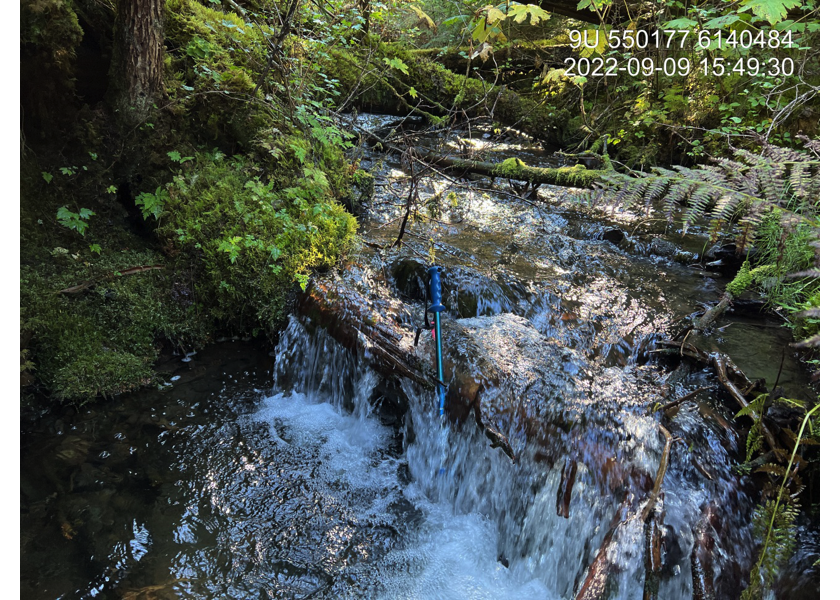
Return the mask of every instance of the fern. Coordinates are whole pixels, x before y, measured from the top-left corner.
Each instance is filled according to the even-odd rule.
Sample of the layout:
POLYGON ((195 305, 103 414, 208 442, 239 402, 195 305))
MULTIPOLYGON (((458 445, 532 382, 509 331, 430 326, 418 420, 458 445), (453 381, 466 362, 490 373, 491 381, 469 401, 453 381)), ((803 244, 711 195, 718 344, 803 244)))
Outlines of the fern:
MULTIPOLYGON (((761 419, 764 409, 764 405, 769 396, 766 394, 761 394, 754 400, 736 414, 736 417, 745 416, 750 416, 753 420, 753 424, 748 434, 746 448, 746 455, 745 462, 749 462, 757 453, 761 448, 763 440, 761 425, 761 419)), ((743 264, 748 265, 748 261, 743 264)))
MULTIPOLYGON (((762 222, 774 208, 785 213, 785 222, 792 227, 802 224, 817 226, 816 221, 810 216, 819 214, 819 161, 804 152, 767 145, 759 155, 745 150, 735 150, 733 159, 717 159, 714 164, 691 169, 679 166, 670 169, 654 168, 652 173, 635 172, 631 175, 615 172, 605 176, 591 193, 589 201, 598 202, 609 193, 615 203, 643 206, 647 209, 655 202, 662 202, 661 209, 669 223, 673 221, 681 206, 686 206, 682 221, 684 231, 708 215, 710 219, 709 229, 713 236, 729 223, 740 229, 739 246, 743 249, 751 245, 762 222)), ((812 145, 819 149, 818 142, 807 141, 806 146, 813 151, 812 145)))
MULTIPOLYGON (((753 528, 761 546, 761 553, 750 574, 750 583, 741 596, 741 600, 757 600, 767 596, 778 575, 780 567, 786 563, 795 550, 796 542, 796 531, 795 522, 799 512, 797 497, 802 488, 802 483, 796 471, 804 462, 802 458, 797 452, 804 439, 804 434, 812 417, 817 423, 815 428, 812 422, 810 433, 819 432, 819 402, 804 416, 791 453, 781 450, 782 457, 788 458, 787 467, 783 472, 778 464, 766 464, 756 470, 781 477, 779 485, 768 484, 766 500, 756 509, 753 519, 753 528), (795 463, 798 468, 793 469, 795 463)), ((765 399, 759 397, 738 414, 762 410, 765 399), (758 409, 759 399, 762 408, 758 409)))

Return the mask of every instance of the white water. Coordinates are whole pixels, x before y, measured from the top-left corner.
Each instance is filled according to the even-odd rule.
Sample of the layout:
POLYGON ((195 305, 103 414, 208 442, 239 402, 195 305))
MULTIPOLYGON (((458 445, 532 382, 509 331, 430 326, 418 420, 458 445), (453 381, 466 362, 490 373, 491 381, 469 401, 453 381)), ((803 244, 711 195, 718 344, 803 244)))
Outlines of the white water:
MULTIPOLYGON (((322 464, 318 473, 339 479, 354 498, 376 497, 364 510, 387 521, 387 506, 405 498, 423 515, 406 534, 405 546, 390 552, 368 575, 377 579, 380 598, 431 599, 489 599, 494 598, 538 600, 558 597, 544 582, 526 569, 505 567, 499 560, 500 541, 497 525, 485 516, 499 509, 493 499, 505 502, 517 484, 515 471, 507 458, 473 435, 452 432, 427 410, 436 401, 431 395, 411 394, 410 412, 415 438, 405 454, 413 481, 407 486, 399 480, 397 459, 381 457, 391 434, 371 413, 370 398, 377 376, 345 355, 330 338, 320 333, 311 336, 299 322, 293 319, 277 347, 277 379, 291 379, 293 391, 266 398, 258 412, 248 418, 271 425, 277 444, 292 443, 316 451, 322 464), (346 405, 335 388, 347 389, 346 378, 353 381, 352 413, 341 407, 346 405), (458 482, 481 463, 485 464, 468 481, 458 482)), ((404 530, 406 523, 393 523, 404 530)))
MULTIPOLYGON (((277 346, 276 379, 287 389, 264 400, 259 411, 246 419, 267 428, 277 446, 290 445, 315 459, 311 482, 321 495, 334 497, 364 524, 390 527, 399 532, 398 539, 383 555, 347 567, 366 588, 360 597, 414 599, 574 599, 621 503, 621 493, 609 494, 594 482, 594 475, 580 462, 567 520, 556 515, 557 492, 563 465, 546 466, 524 452, 516 464, 490 444, 471 419, 456 432, 438 418, 433 395, 403 381, 409 405, 403 439, 410 439, 401 453, 393 450, 394 430, 382 425, 374 412, 378 377, 322 331, 311 332, 294 318, 277 346)), ((688 453, 679 452, 665 478, 665 523, 673 532, 671 565, 663 572, 659 598, 689 598, 691 594, 691 569, 689 561, 693 539, 692 529, 705 498, 714 497, 704 483, 687 485, 688 453)), ((608 598, 641 598, 645 574, 643 559, 644 530, 640 519, 627 517, 614 533, 606 554, 615 568, 608 598)), ((646 416, 634 440, 653 437, 647 448, 637 447, 635 463, 649 473, 655 472, 661 451, 646 416)), ((358 588, 349 597, 359 597, 358 588)))
MULTIPOLYGON (((335 488, 338 480, 346 498, 354 502, 353 511, 363 518, 389 523, 405 534, 405 545, 390 552, 372 569, 365 569, 365 576, 374 578, 380 598, 524 599, 573 598, 606 533, 606 527, 619 502, 600 497, 587 483, 590 475, 582 468, 573 492, 570 519, 558 518, 555 507, 560 468, 550 470, 525 458, 515 465, 501 452, 491 448, 472 422, 457 433, 437 419, 432 395, 409 388, 409 418, 414 438, 399 459, 383 456, 391 434, 371 413, 371 393, 377 382, 376 375, 353 360, 327 336, 320 333, 311 334, 294 318, 277 347, 277 377, 292 389, 265 399, 260 410, 249 418, 269 425, 277 445, 293 444, 317 455, 320 465, 313 485, 335 488), (408 526, 389 512, 390 504, 407 499, 423 516, 408 526), (412 480, 407 486, 398 478, 399 461, 406 461, 412 480), (341 394, 352 388, 352 402, 347 402, 341 394)), ((620 555, 619 597, 638 592, 644 575, 641 557, 642 526, 621 530, 615 537, 612 551, 620 555)))
MULTIPOLYGON (((405 497, 423 512, 422 524, 408 535, 407 547, 391 552, 377 566, 375 572, 365 574, 378 579, 381 598, 428 599, 489 599, 498 598, 532 600, 556 598, 543 583, 531 576, 506 569, 497 559, 498 536, 493 523, 477 513, 457 514, 448 503, 431 501, 415 482, 405 490, 405 497)), ((360 414, 346 414, 328 402, 297 392, 266 397, 257 413, 247 417, 251 421, 268 424, 278 445, 291 444, 317 455, 320 466, 313 484, 326 490, 339 482, 345 499, 352 499, 357 516, 402 527, 388 511, 389 506, 401 497, 397 461, 380 457, 390 433, 376 419, 360 414)))

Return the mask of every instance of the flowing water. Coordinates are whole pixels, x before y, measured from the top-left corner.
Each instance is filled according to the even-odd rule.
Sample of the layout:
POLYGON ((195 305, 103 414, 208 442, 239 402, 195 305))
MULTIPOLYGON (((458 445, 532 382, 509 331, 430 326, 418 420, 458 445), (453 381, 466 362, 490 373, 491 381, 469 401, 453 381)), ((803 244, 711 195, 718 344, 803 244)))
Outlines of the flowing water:
MULTIPOLYGON (((222 342, 183 363, 177 356, 163 366, 169 385, 83 410, 27 414, 22 422, 21 551, 22 598, 336 598, 573 599, 585 585, 592 563, 602 558, 602 598, 642 598, 645 577, 645 527, 639 514, 664 449, 660 420, 676 438, 655 511, 664 535, 660 598, 692 598, 692 553, 704 513, 710 514, 715 598, 735 598, 745 583, 756 546, 749 522, 756 495, 748 479, 737 474, 740 425, 713 389, 665 417, 650 413, 667 383, 673 398, 713 381, 709 370, 696 369, 665 379, 674 366, 653 357, 654 342, 699 302, 713 302, 720 290, 714 273, 690 268, 679 257, 702 251, 702 236, 641 235, 639 216, 616 209, 607 219, 564 209, 577 200, 569 189, 540 189, 541 203, 518 201, 503 187, 485 191, 488 181, 455 187, 452 179, 438 175, 422 182, 420 198, 438 198, 437 220, 414 222, 402 250, 385 253, 366 252, 342 277, 371 293, 380 285, 401 299, 405 322, 422 322, 422 299, 416 277, 427 266, 434 238, 435 260, 445 268, 446 332, 460 326, 450 341, 476 378, 499 372, 506 375, 482 392, 482 412, 509 440, 516 462, 490 443, 472 418, 440 420, 433 392, 411 382, 377 375, 364 354, 350 352, 305 318, 292 316, 272 354, 241 342, 222 342), (568 491, 568 518, 559 516, 560 492, 572 462, 577 470, 568 491), (653 238, 680 243, 684 251, 652 252, 653 238), (617 243, 603 238, 620 224, 625 233, 617 243)), ((788 335, 770 321, 735 316, 726 330, 709 341, 710 349, 726 352, 752 377, 775 380, 788 335)), ((401 205, 395 200, 407 186, 399 160, 371 153, 364 164, 379 171, 379 186, 362 231, 366 239, 381 243, 396 236, 401 205)), ((453 138, 456 145, 493 150, 498 160, 514 154, 533 164, 556 165, 557 158, 518 142, 489 144, 481 131, 453 138)), ((778 377, 790 396, 812 394, 791 357, 778 377)), ((779 598, 807 594, 816 586, 813 572, 780 591, 779 598)), ((804 565, 819 540, 811 526, 798 562, 804 565)), ((380 127, 384 120, 368 115, 361 124, 380 127)))

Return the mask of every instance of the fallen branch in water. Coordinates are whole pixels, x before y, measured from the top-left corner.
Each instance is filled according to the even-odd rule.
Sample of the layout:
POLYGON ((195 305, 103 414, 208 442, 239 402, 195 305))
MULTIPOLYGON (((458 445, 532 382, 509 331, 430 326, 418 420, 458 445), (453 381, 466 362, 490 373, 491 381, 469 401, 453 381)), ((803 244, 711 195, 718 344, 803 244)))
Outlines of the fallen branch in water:
POLYGON ((500 448, 510 458, 513 463, 516 463, 516 458, 512 448, 507 438, 495 427, 491 423, 486 423, 481 414, 480 402, 477 399, 473 401, 473 410, 475 422, 491 442, 491 448, 500 448))
MULTIPOLYGON (((660 344, 666 346, 666 348, 655 350, 657 352, 672 353, 691 358, 713 368, 721 385, 733 398, 741 409, 747 408, 749 402, 740 388, 744 388, 751 392, 756 386, 756 382, 752 382, 731 360, 725 353, 707 353, 700 350, 690 344, 673 341, 661 341, 660 344), (738 380, 738 385, 732 380, 738 380)), ((752 416, 753 420, 759 419, 761 428, 768 445, 779 460, 784 461, 774 436, 765 422, 758 417, 752 416)))
POLYGON ((635 520, 635 516, 626 517, 633 514, 633 494, 628 492, 624 500, 617 510, 595 558, 590 565, 581 588, 574 600, 603 600, 606 596, 608 580, 618 567, 610 555, 609 549, 615 535, 619 528, 635 520))
POLYGON ((678 399, 668 403, 662 406, 660 410, 664 412, 681 404, 684 402, 693 398, 702 392, 713 389, 714 386, 705 386, 697 389, 685 395, 678 399))
POLYGON ((97 283, 112 280, 119 276, 123 276, 132 275, 152 270, 160 270, 164 269, 164 265, 143 265, 129 268, 89 280, 83 282, 75 286, 69 287, 56 292, 58 294, 76 294, 88 289, 97 283))
MULTIPOLYGON (((641 516, 642 522, 647 521, 648 516, 654 507, 662 485, 667 467, 672 443, 676 440, 667 429, 660 424, 659 427, 666 440, 653 488, 648 501, 642 511, 641 516)), ((678 441, 680 438, 676 438, 678 441)))
POLYGON ((645 522, 645 554, 644 558, 645 566, 645 577, 643 591, 643 600, 657 600, 659 588, 661 580, 662 564, 662 528, 663 512, 660 510, 656 512, 654 517, 645 522))
MULTIPOLYGON (((714 353, 709 356, 716 371, 719 381, 723 386, 743 409, 748 407, 749 403, 735 384, 729 378, 727 374, 727 365, 731 362, 727 355, 719 353, 714 353)), ((772 433, 764 421, 759 417, 753 416, 753 420, 759 421, 762 432, 767 443, 780 462, 784 462, 784 457, 778 449, 778 445, 772 433)))
POLYGON ((711 600, 715 599, 714 588, 714 577, 713 560, 715 549, 715 544, 712 532, 712 521, 714 514, 711 505, 706 505, 703 510, 703 514, 696 528, 695 541, 692 549, 691 558, 692 586, 692 600, 711 600))
POLYGON ((696 322, 693 329, 700 330, 707 329, 716 320, 732 305, 734 298, 730 292, 726 291, 719 302, 713 307, 707 310, 696 322))

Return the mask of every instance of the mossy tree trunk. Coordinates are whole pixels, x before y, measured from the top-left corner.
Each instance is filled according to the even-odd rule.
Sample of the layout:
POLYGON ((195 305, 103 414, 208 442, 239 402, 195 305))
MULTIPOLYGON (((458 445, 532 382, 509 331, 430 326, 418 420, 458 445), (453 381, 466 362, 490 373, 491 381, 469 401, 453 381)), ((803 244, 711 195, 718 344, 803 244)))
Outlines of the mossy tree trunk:
POLYGON ((109 102, 123 124, 134 125, 145 121, 163 91, 164 40, 163 17, 164 0, 119 0, 114 31, 114 49, 109 78, 109 102))

